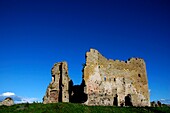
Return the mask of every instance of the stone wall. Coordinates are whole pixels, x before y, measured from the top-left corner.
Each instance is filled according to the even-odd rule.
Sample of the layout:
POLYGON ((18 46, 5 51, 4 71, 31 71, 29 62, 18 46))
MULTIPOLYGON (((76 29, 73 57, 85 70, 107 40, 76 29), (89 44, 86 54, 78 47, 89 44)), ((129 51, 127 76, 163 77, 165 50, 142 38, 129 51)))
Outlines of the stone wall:
POLYGON ((108 60, 100 54, 97 50, 91 49, 89 50, 91 51, 86 53, 86 65, 85 65, 83 78, 85 81, 86 86, 85 88, 85 92, 88 96, 88 100, 85 103, 88 105, 115 105, 122 106, 124 105, 129 106, 133 105, 134 106, 150 106, 149 93, 148 88, 148 84, 146 72, 146 68, 144 60, 139 58, 132 58, 127 61, 112 60, 108 60))
POLYGON ((82 71, 83 73, 83 77, 81 85, 76 85, 74 86, 68 75, 68 68, 66 62, 60 62, 55 64, 52 69, 52 81, 49 85, 47 89, 46 93, 43 99, 43 103, 69 102, 82 103, 89 105, 96 105, 113 106, 111 105, 118 106, 150 106, 150 103, 148 87, 148 83, 145 63, 143 59, 139 58, 132 58, 126 61, 113 60, 109 59, 109 60, 102 56, 98 51, 94 49, 90 49, 90 51, 86 53, 86 62, 84 66, 82 71))
POLYGON ((68 75, 68 70, 67 63, 65 62, 61 62, 54 64, 54 65, 51 72, 52 76, 52 80, 48 87, 45 95, 43 99, 43 103, 49 103, 64 102, 69 102, 69 83, 70 79, 68 75))

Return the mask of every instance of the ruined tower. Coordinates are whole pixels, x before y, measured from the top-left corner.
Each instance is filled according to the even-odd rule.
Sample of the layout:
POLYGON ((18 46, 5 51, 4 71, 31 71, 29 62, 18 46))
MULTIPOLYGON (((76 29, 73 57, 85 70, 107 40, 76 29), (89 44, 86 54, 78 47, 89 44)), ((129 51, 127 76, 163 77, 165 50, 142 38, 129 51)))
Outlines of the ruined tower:
POLYGON ((86 63, 85 65, 83 78, 85 82, 86 86, 85 88, 85 92, 88 96, 88 100, 85 103, 88 105, 106 105, 125 106, 123 105, 130 106, 150 106, 149 92, 148 89, 148 83, 146 71, 146 68, 144 60, 139 58, 132 58, 127 61, 112 60, 108 60, 100 54, 97 50, 93 49, 89 49, 91 51, 86 53, 86 63))
POLYGON ((68 75, 68 70, 67 63, 65 62, 56 63, 52 69, 52 81, 49 85, 47 89, 46 93, 43 99, 43 103, 47 103, 68 102, 83 103, 87 105, 92 105, 115 106, 150 106, 150 101, 147 76, 145 63, 143 59, 139 58, 132 58, 126 61, 123 61, 107 59, 103 56, 95 49, 90 49, 90 51, 86 53, 86 62, 84 66, 82 71, 83 73, 83 77, 81 85, 76 85, 74 86, 68 75))
POLYGON ((68 75, 68 70, 67 63, 65 62, 61 62, 54 64, 54 65, 51 72, 52 76, 52 80, 48 87, 46 91, 46 93, 43 99, 43 103, 50 103, 65 102, 69 102, 69 83, 70 79, 68 75))

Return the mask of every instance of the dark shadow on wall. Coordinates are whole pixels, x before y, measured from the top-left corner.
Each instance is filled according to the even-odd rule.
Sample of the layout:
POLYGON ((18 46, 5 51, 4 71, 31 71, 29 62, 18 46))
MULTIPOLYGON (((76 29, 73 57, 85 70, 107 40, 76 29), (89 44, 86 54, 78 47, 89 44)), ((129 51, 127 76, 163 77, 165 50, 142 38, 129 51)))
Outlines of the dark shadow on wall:
POLYGON ((73 103, 83 103, 87 101, 87 94, 84 93, 84 87, 86 86, 85 83, 84 79, 83 78, 81 85, 73 85, 72 79, 69 83, 69 101, 73 103))
POLYGON ((72 93, 73 86, 73 81, 71 79, 69 82, 69 102, 73 101, 72 100, 73 91, 72 93))
POLYGON ((116 94, 114 98, 113 104, 114 106, 118 106, 118 95, 116 94))
POLYGON ((58 101, 61 102, 62 102, 62 65, 59 66, 60 73, 59 86, 59 92, 58 101))
POLYGON ((125 106, 133 106, 131 99, 131 95, 129 93, 126 97, 125 95, 125 106))

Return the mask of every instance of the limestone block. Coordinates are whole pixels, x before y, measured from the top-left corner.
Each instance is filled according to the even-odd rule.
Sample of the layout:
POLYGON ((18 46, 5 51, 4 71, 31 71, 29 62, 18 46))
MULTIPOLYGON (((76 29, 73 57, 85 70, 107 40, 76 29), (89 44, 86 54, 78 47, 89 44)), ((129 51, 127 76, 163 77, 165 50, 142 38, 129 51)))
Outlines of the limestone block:
POLYGON ((14 105, 14 102, 12 98, 8 97, 6 99, 5 97, 5 101, 4 99, 0 104, 0 105, 4 105, 9 106, 14 105))

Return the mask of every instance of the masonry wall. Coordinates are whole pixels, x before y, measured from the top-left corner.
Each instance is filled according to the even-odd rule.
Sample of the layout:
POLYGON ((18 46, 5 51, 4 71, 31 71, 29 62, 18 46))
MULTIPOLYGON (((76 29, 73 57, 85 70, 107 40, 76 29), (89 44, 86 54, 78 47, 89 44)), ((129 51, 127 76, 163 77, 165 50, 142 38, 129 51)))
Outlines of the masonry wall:
POLYGON ((47 103, 68 102, 83 103, 89 105, 102 105, 106 106, 108 105, 113 106, 111 105, 118 106, 150 106, 147 75, 146 72, 146 68, 144 60, 139 58, 132 58, 126 61, 113 60, 109 59, 109 60, 102 56, 98 51, 94 49, 90 49, 90 51, 86 53, 86 63, 83 69, 83 79, 81 85, 76 85, 74 86, 68 75, 68 67, 66 62, 61 62, 54 64, 51 72, 52 76, 52 80, 48 87, 45 95, 43 99, 43 103, 47 103))
POLYGON ((52 80, 48 87, 46 91, 46 93, 43 99, 43 103, 50 103, 65 102, 69 102, 69 83, 70 79, 68 75, 68 70, 67 63, 65 62, 61 62, 54 64, 54 65, 51 72, 52 76, 52 80))
POLYGON ((68 75, 68 67, 66 62, 65 65, 62 65, 62 75, 65 75, 61 77, 64 77, 62 78, 62 82, 61 87, 63 88, 62 91, 62 102, 69 102, 69 83, 70 79, 68 75))
POLYGON ((84 69, 84 73, 83 78, 85 82, 86 86, 84 91, 88 96, 87 95, 88 98, 85 104, 90 105, 116 105, 121 106, 128 105, 128 106, 132 104, 134 106, 150 106, 147 75, 146 72, 146 68, 144 60, 139 58, 132 58, 127 61, 123 61, 115 60, 117 61, 112 60, 108 60, 100 54, 97 50, 91 49, 89 50, 91 51, 86 53, 86 65, 84 69))

